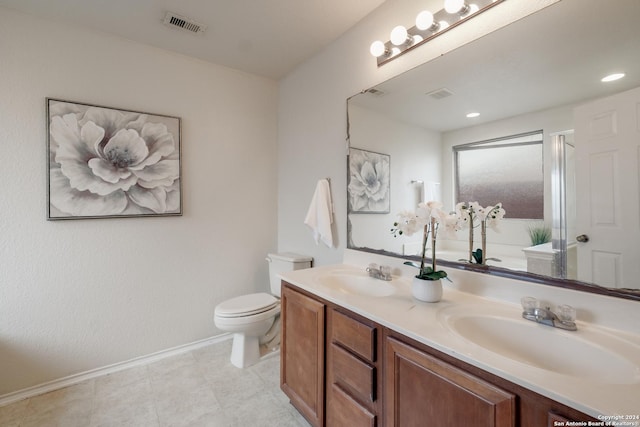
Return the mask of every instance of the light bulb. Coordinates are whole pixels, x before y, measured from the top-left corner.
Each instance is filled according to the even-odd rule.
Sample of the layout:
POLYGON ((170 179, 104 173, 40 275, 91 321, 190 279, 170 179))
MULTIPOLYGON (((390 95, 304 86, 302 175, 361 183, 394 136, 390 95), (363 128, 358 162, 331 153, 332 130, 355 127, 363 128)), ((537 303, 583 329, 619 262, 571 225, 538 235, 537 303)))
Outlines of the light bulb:
POLYGON ((466 115, 467 118, 474 118, 479 116, 481 114, 477 112, 471 112, 466 115))
POLYGON ((396 26, 391 32, 390 36, 390 40, 394 45, 398 46, 402 45, 406 43, 408 38, 408 34, 407 29, 403 26, 396 26))
POLYGON ((381 56, 385 54, 386 48, 383 42, 378 40, 373 42, 370 47, 370 52, 372 56, 376 57, 376 58, 381 56))
POLYGON ((460 12, 466 6, 464 0, 445 0, 444 7, 447 13, 454 14, 460 12))
POLYGON ((617 80, 622 78, 626 75, 623 73, 614 73, 616 74, 611 74, 601 79, 602 82, 609 82, 617 80))
POLYGON ((433 26, 434 22, 434 15, 430 12, 425 10, 419 13, 416 18, 416 27, 420 30, 425 30, 429 29, 433 26))

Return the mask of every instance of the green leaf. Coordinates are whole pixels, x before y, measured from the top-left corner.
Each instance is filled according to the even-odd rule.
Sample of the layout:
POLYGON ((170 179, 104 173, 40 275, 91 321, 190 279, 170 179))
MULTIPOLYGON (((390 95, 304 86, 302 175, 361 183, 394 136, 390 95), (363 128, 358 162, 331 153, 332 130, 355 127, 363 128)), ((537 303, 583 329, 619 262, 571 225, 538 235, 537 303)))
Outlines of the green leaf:
POLYGON ((446 272, 441 270, 439 271, 435 271, 430 267, 426 267, 417 275, 416 276, 417 278, 425 280, 437 280, 442 279, 447 277, 447 273, 446 272))
POLYGON ((477 250, 472 252, 473 259, 474 259, 476 263, 481 264, 482 264, 482 250, 483 249, 479 248, 477 250))

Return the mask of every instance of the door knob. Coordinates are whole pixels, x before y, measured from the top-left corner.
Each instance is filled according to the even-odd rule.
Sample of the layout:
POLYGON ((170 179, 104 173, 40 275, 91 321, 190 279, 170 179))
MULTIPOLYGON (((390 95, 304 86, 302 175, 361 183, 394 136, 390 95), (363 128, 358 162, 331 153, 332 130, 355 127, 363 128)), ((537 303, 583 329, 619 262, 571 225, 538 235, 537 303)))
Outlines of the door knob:
POLYGON ((583 234, 582 235, 578 235, 576 238, 577 241, 581 243, 585 243, 589 241, 589 237, 587 235, 583 234))

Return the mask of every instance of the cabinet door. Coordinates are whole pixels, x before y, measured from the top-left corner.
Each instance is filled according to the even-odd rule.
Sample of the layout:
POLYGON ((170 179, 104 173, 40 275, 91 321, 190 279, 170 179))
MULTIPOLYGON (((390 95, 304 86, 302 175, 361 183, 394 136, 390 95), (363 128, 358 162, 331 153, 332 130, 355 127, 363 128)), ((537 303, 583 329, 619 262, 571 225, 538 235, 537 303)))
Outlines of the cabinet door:
POLYGON ((470 426, 479 427, 503 427, 515 425, 515 396, 412 346, 388 336, 385 342, 385 425, 408 427, 413 426, 420 427, 427 426, 450 427, 470 426))
POLYGON ((281 300, 282 337, 281 344, 281 388, 301 414, 314 426, 321 427, 324 421, 324 347, 325 305, 286 286, 283 286, 281 300))

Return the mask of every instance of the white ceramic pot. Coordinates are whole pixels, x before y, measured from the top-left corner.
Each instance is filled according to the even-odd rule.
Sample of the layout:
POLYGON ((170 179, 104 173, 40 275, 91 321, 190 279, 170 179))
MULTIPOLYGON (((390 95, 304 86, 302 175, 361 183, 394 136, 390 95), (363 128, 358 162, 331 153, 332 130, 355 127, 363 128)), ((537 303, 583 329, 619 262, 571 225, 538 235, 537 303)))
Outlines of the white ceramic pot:
POLYGON ((436 302, 440 301, 442 297, 443 289, 441 280, 426 280, 414 277, 412 283, 412 295, 417 299, 421 301, 428 302, 436 302))

